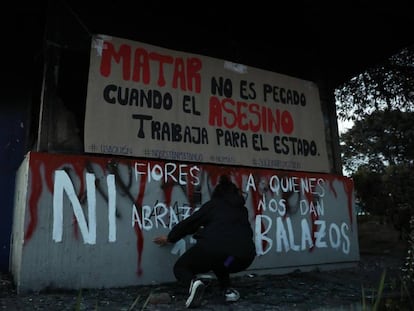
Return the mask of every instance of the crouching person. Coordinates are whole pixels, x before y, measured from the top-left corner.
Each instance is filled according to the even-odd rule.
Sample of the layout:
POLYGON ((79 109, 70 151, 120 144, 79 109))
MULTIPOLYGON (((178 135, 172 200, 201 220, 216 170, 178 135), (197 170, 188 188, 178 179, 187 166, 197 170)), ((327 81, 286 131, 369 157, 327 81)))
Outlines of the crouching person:
POLYGON ((223 292, 225 301, 234 302, 240 298, 238 291, 231 286, 230 274, 246 270, 252 263, 256 255, 252 229, 248 219, 248 212, 245 206, 245 200, 239 188, 232 182, 228 176, 222 175, 209 200, 205 203, 194 213, 174 226, 168 234, 154 238, 156 244, 163 245, 174 243, 188 235, 192 235, 197 242, 176 260, 173 272, 178 282, 189 288, 189 295, 185 304, 187 308, 195 308, 201 305, 204 291, 206 284, 197 275, 210 272, 214 273, 223 292))

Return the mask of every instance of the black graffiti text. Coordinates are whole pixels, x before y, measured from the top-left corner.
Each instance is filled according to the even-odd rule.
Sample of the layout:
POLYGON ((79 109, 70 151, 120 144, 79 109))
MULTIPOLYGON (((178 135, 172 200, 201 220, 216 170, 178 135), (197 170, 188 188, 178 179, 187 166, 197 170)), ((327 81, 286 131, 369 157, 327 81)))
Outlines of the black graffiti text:
POLYGON ((308 141, 308 140, 295 137, 279 136, 274 136, 273 142, 274 148, 275 153, 280 154, 285 154, 285 155, 289 154, 303 156, 317 156, 318 154, 316 143, 315 141, 308 141))

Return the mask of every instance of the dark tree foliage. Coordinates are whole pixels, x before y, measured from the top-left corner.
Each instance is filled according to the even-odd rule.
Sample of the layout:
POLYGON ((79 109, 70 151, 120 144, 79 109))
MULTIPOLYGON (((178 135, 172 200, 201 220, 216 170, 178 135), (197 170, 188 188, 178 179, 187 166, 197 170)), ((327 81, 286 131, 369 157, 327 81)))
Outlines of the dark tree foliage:
POLYGON ((341 135, 340 140, 343 163, 345 169, 350 172, 356 172, 359 167, 363 166, 372 171, 378 173, 385 173, 386 167, 399 165, 408 166, 414 162, 414 112, 403 112, 399 110, 386 110, 376 110, 362 119, 355 121, 353 127, 341 135))
POLYGON ((336 90, 335 94, 337 105, 338 118, 342 120, 351 120, 355 122, 352 128, 340 136, 342 157, 345 170, 353 174, 361 167, 377 173, 385 174, 388 166, 412 166, 414 157, 414 115, 414 45, 404 49, 376 67, 371 68, 352 79, 336 90))
POLYGON ((356 197, 364 208, 373 214, 386 215, 395 223, 400 222, 395 215, 403 213, 407 223, 414 209, 414 73, 414 47, 410 47, 391 57, 384 63, 361 74, 336 91, 338 117, 347 120, 354 120, 353 127, 340 136, 340 144, 343 164, 345 171, 350 172, 355 182, 356 197))
POLYGON ((366 116, 377 110, 389 110, 414 111, 414 46, 411 46, 394 55, 382 64, 376 67, 371 68, 355 77, 336 90, 335 94, 337 105, 338 118, 342 120, 361 120, 366 116))
POLYGON ((356 198, 361 207, 372 214, 383 216, 384 220, 393 224, 400 231, 400 238, 408 240, 408 247, 406 261, 401 270, 404 274, 404 283, 414 285, 414 146, 414 45, 391 57, 384 63, 357 76, 336 91, 338 119, 355 121, 353 127, 340 136, 340 142, 343 164, 346 171, 350 172, 354 180, 356 198))
POLYGON ((373 214, 384 216, 387 214, 387 207, 389 203, 390 197, 386 188, 382 180, 382 175, 378 173, 372 171, 366 166, 361 166, 357 172, 353 176, 354 183, 355 187, 359 191, 356 191, 356 199, 359 203, 362 209, 367 212, 373 214))

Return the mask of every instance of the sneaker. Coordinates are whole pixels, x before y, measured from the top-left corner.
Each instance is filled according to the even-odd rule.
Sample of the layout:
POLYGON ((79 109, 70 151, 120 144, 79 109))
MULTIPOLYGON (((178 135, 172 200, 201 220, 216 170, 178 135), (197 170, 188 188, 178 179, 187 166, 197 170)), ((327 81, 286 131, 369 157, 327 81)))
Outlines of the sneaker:
POLYGON ((225 292, 225 301, 228 302, 235 302, 239 300, 240 296, 239 292, 235 289, 231 288, 228 288, 225 292))
POLYGON ((189 293, 190 295, 193 284, 196 280, 199 280, 203 282, 206 288, 214 278, 214 276, 210 274, 197 274, 191 281, 189 288, 189 293))
POLYGON ((197 279, 191 282, 190 287, 189 296, 185 304, 187 308, 194 308, 200 306, 202 301, 203 296, 205 287, 205 285, 202 281, 197 279))
POLYGON ((205 280, 209 281, 215 279, 215 276, 209 273, 203 273, 205 274, 201 273, 203 274, 198 274, 196 275, 196 279, 199 279, 204 281, 205 280))
POLYGON ((188 293, 190 294, 193 286, 193 284, 196 280, 197 279, 192 279, 189 287, 188 293))
POLYGON ((215 278, 214 275, 210 274, 197 274, 195 278, 196 279, 201 280, 205 285, 207 288, 210 285, 215 278))

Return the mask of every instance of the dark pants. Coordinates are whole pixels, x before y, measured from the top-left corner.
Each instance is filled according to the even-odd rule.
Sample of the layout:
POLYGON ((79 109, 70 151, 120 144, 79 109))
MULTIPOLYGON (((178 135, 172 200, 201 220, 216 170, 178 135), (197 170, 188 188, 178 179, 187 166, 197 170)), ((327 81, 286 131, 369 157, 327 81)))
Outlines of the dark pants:
POLYGON ((230 274, 246 270, 252 263, 255 257, 253 254, 245 257, 246 258, 232 256, 227 253, 220 252, 208 249, 196 244, 186 251, 176 262, 174 266, 174 274, 177 280, 183 284, 183 285, 188 287, 195 274, 206 273, 213 271, 217 278, 220 286, 223 289, 230 287, 231 283, 230 278, 230 274))

